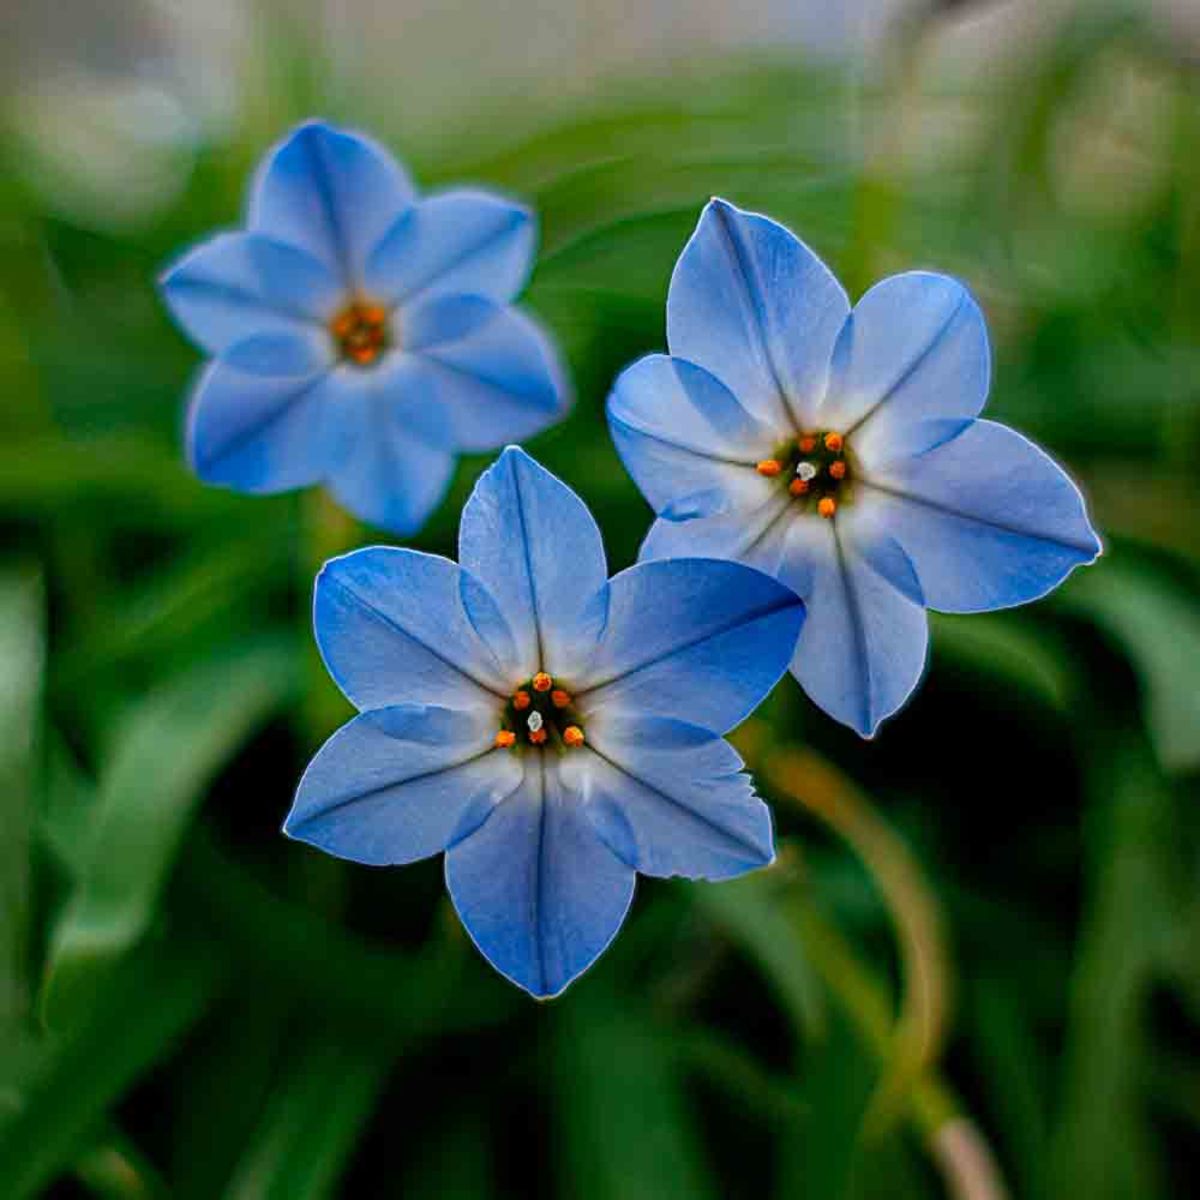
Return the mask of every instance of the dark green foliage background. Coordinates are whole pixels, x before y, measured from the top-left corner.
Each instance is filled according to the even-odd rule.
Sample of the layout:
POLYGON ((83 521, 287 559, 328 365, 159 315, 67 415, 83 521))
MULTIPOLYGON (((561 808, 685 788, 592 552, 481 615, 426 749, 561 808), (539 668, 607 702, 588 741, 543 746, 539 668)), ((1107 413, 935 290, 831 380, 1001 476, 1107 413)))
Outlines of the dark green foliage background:
MULTIPOLYGON (((0 1195, 554 1197, 587 1200, 991 1196, 955 1135, 985 1138, 1013 1197, 1159 1198, 1191 1194, 1200 1152, 1200 826, 1195 787, 1200 760, 1200 104, 1195 73, 1135 20, 1071 20, 1009 81, 931 94, 915 70, 923 29, 905 30, 877 78, 860 84, 797 64, 728 61, 606 91, 586 108, 485 115, 457 132, 400 128, 385 102, 323 75, 303 35, 280 47, 232 142, 205 147, 186 193, 151 225, 112 233, 66 217, 16 169, 18 142, 0 142, 0 522, 5 530, 0 604, 0 1195), (493 975, 468 944, 445 900, 438 863, 384 872, 332 862, 277 834, 303 764, 348 711, 317 663, 308 623, 312 574, 325 556, 381 537, 352 525, 315 494, 258 500, 202 487, 180 458, 181 399, 198 359, 168 324, 152 289, 155 273, 182 245, 238 218, 248 168, 289 122, 314 112, 370 129, 408 159, 423 184, 473 179, 525 196, 542 215, 543 252, 526 300, 562 340, 578 391, 573 416, 530 448, 583 495, 602 522, 614 570, 631 562, 650 516, 608 442, 601 405, 615 371, 663 342, 663 305, 670 268, 708 195, 717 193, 785 220, 831 262, 855 294, 885 272, 918 264, 959 274, 979 293, 993 327, 996 367, 990 414, 1018 425, 1065 460, 1089 492, 1109 553, 1047 601, 1015 612, 933 620, 933 662, 922 692, 871 744, 833 726, 787 679, 740 737, 754 766, 794 745, 838 766, 882 839, 852 846, 760 772, 777 819, 783 864, 730 886, 643 881, 629 925, 604 960, 559 1001, 537 1006, 493 975), (946 1003, 952 1018, 938 1059, 894 1079, 908 1043, 892 1022, 946 1003), (919 927, 930 896, 950 966, 924 980, 897 929, 919 927), (1131 124, 1118 96, 1132 72, 1151 125, 1131 124)), ((458 511, 485 459, 463 462, 451 495, 416 545, 452 555, 458 511)))

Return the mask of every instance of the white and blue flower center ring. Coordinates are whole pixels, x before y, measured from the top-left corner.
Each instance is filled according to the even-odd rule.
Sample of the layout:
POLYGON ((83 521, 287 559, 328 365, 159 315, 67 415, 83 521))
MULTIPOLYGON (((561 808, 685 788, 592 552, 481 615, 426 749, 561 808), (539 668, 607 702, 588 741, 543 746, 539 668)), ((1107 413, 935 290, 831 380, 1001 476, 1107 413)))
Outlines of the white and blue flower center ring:
POLYGON ((835 431, 819 431, 800 435, 781 444, 770 458, 760 461, 756 465, 757 472, 767 478, 778 478, 784 483, 790 496, 806 511, 813 511, 827 519, 833 518, 841 505, 850 498, 853 475, 849 458, 849 447, 843 435, 835 431))

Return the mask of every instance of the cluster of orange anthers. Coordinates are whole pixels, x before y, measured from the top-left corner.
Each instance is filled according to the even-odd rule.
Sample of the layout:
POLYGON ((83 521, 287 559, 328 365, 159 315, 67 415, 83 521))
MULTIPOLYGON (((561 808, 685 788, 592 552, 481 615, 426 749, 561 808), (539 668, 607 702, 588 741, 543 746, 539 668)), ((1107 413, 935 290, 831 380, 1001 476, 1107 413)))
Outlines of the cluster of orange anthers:
MULTIPOLYGON (((537 672, 526 686, 520 687, 511 695, 508 706, 510 711, 509 724, 524 727, 527 741, 532 745, 541 746, 547 743, 552 729, 558 733, 563 745, 572 748, 584 745, 585 738, 582 728, 571 719, 567 711, 572 703, 572 696, 564 689, 555 687, 552 677, 544 672, 537 672)), ((518 743, 518 733, 513 729, 505 727, 499 730, 495 737, 495 746, 504 749, 511 748, 518 743)))
MULTIPOLYGON (((789 494, 795 498, 806 497, 811 493, 820 473, 820 468, 805 457, 818 451, 819 445, 821 454, 840 456, 844 448, 844 437, 835 431, 821 435, 801 435, 782 457, 772 457, 756 463, 756 472, 767 478, 775 478, 787 471, 794 474, 788 483, 789 494)), ((847 466, 844 459, 837 457, 830 461, 826 458, 823 468, 826 474, 825 489, 834 489, 847 477, 847 466)), ((833 518, 839 503, 832 495, 822 494, 819 486, 816 512, 824 518, 833 518)))
POLYGON ((339 346, 342 356, 360 366, 371 365, 387 347, 388 337, 387 323, 389 315, 384 307, 375 303, 353 302, 341 311, 330 324, 330 329, 339 346))

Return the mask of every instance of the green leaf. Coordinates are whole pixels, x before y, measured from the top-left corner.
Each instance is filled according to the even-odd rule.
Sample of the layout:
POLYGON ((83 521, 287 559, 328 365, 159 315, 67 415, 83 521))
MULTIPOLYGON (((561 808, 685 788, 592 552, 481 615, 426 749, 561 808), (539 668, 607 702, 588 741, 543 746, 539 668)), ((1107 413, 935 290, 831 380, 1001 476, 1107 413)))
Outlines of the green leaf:
POLYGON ((102 771, 87 857, 72 896, 56 924, 51 940, 43 993, 43 1014, 51 1027, 65 1027, 85 1009, 105 973, 149 929, 159 895, 185 829, 211 778, 264 719, 294 694, 296 679, 295 659, 287 642, 267 641, 243 646, 217 659, 190 668, 140 701, 130 714, 102 771))
POLYGON ((554 1009, 553 1062, 558 1091, 555 1107, 563 1136, 564 1191, 576 1200, 697 1200, 716 1195, 668 1039, 650 1018, 629 1001, 609 994, 597 979, 590 979, 554 1009))
POLYGON ((1168 892, 1176 834, 1170 791, 1139 736, 1117 733, 1097 742, 1089 787, 1096 809, 1088 847, 1087 903, 1071 987, 1071 1011, 1064 1055, 1063 1105, 1047 1164, 1049 1175, 1043 1195, 1051 1196, 1095 1196, 1149 1200, 1168 1194, 1160 1157, 1142 1099, 1148 1018, 1145 1008, 1176 915, 1168 892))
POLYGON ((337 1181, 356 1145, 390 1067, 391 1057, 377 1039, 333 1030, 312 1034, 307 1041, 299 1037, 287 1047, 288 1067, 284 1078, 277 1084, 263 1120, 233 1178, 222 1194, 229 1200, 312 1200, 337 1194, 337 1181))
POLYGON ((31 871, 30 858, 34 758, 45 656, 44 603, 41 581, 34 575, 10 572, 0 577, 0 831, 0 982, 0 1041, 11 1041, 28 1013, 28 954, 31 871))
POLYGON ((85 1149, 89 1137, 107 1110, 152 1066, 169 1053, 179 1038, 201 1015, 220 981, 212 959, 192 946, 165 943, 141 948, 115 971, 86 1021, 47 1054, 45 1066, 29 1086, 20 1111, 0 1126, 0 1194, 11 1200, 36 1196, 85 1149))
POLYGON ((1017 689, 1058 712, 1066 711, 1076 691, 1076 680, 1067 663, 1062 647, 1047 630, 1002 614, 971 614, 963 616, 931 613, 932 642, 939 675, 951 670, 987 687, 1003 686, 1006 692, 1017 689))
POLYGON ((1087 617, 1119 643, 1131 658, 1142 685, 1147 724, 1156 751, 1168 770, 1189 770, 1200 766, 1200 609, 1195 592, 1149 563, 1119 552, 1105 559, 1095 568, 1076 576, 1060 594, 1059 603, 1071 612, 1087 617))

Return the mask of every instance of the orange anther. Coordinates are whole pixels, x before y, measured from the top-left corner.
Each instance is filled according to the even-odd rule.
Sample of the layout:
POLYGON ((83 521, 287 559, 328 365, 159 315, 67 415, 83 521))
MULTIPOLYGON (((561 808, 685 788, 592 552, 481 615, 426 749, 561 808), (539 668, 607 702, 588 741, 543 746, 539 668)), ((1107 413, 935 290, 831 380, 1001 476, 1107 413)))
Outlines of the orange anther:
POLYGON ((798 445, 799 450, 805 454, 811 453, 816 448, 816 438, 807 434, 799 440, 798 445))
POLYGON ((556 689, 551 692, 551 700, 555 707, 560 708, 566 708, 571 702, 571 697, 564 689, 556 689))
POLYGON ((577 726, 571 724, 563 732, 563 741, 569 747, 577 747, 584 744, 585 738, 583 731, 577 726))
POLYGON ((355 362, 363 365, 368 364, 376 358, 378 352, 376 347, 369 345, 353 345, 349 347, 349 353, 355 362))
POLYGON ((522 711, 528 708, 531 702, 531 698, 528 692, 522 689, 515 692, 512 698, 512 705, 517 711, 522 711))
POLYGON ((339 339, 345 337, 354 329, 355 319, 351 311, 344 311, 336 317, 331 326, 333 332, 339 339))
POLYGON ((548 691, 552 688, 553 681, 551 676, 544 672, 539 672, 532 678, 532 685, 535 690, 543 693, 548 691))
POLYGON ((797 478, 792 480, 789 486, 789 491, 791 495, 797 497, 806 494, 809 490, 810 484, 805 480, 797 478))
POLYGON ((531 743, 537 745, 543 744, 547 739, 547 731, 544 727, 534 730, 530 730, 528 736, 531 743))
POLYGON ((782 469, 782 465, 778 460, 772 459, 769 459, 758 462, 756 465, 757 472, 765 477, 774 477, 779 475, 782 469))
POLYGON ((498 748, 510 748, 516 743, 516 734, 509 730, 500 729, 495 736, 495 746, 498 748))
POLYGON ((383 325, 387 315, 386 310, 381 306, 372 304, 364 306, 360 309, 361 318, 363 322, 370 325, 379 326, 383 325))
POLYGON ((832 498, 826 497, 820 500, 818 506, 818 511, 821 516, 825 518, 832 518, 836 512, 837 504, 832 498))
POLYGON ((834 432, 826 434, 824 441, 826 449, 835 453, 840 451, 843 446, 843 438, 841 434, 834 432))
POLYGON ((831 477, 836 480, 840 480, 844 478, 846 474, 846 463, 840 459, 830 464, 828 470, 831 477))

